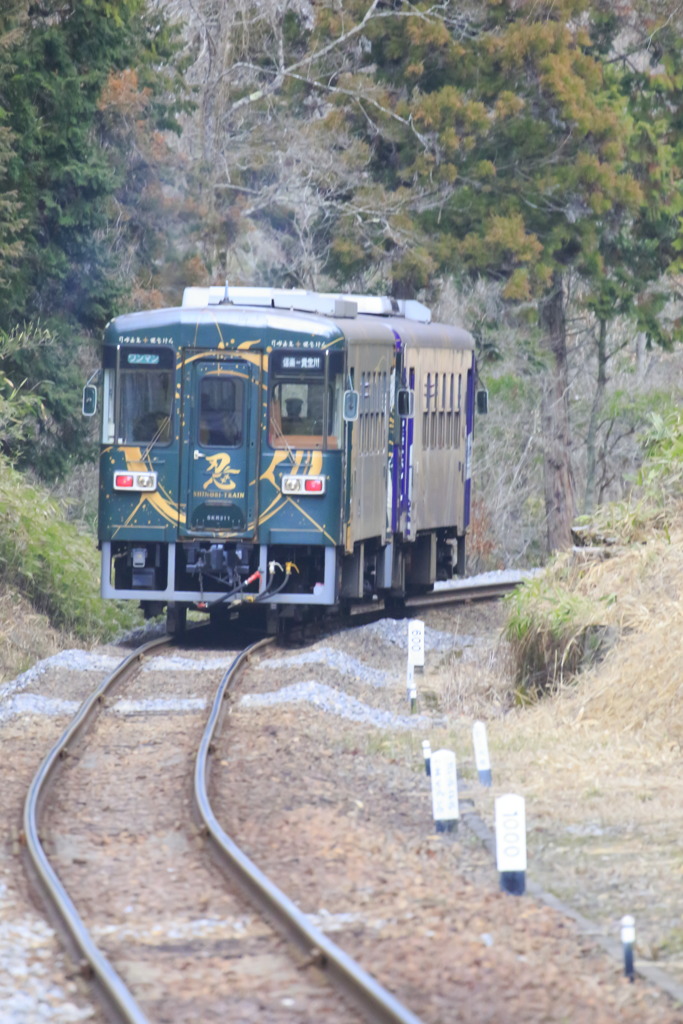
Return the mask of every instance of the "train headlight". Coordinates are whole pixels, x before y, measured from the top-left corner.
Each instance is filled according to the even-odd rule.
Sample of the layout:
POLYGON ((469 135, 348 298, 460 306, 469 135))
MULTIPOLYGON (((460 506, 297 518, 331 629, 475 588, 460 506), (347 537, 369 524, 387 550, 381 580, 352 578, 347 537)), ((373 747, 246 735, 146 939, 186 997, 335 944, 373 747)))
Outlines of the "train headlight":
POLYGON ((147 548, 132 548, 131 554, 132 556, 132 564, 134 568, 143 568, 146 566, 147 554, 147 548))
POLYGON ((281 482, 281 490, 283 494, 290 495, 301 495, 306 494, 317 495, 321 495, 325 493, 325 476, 309 476, 283 475, 281 482))
POLYGON ((155 491, 157 486, 157 474, 149 472, 116 472, 114 475, 114 490, 119 491, 148 492, 155 491))

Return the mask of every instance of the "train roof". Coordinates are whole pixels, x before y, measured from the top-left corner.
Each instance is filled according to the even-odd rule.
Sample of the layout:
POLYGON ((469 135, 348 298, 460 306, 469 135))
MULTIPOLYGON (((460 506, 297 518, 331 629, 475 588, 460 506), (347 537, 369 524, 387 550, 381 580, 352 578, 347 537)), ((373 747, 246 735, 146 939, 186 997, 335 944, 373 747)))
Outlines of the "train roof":
POLYGON ((289 311, 248 307, 236 308, 231 306, 191 307, 182 306, 127 313, 115 317, 108 326, 120 334, 141 330, 150 331, 181 324, 194 326, 224 324, 248 327, 266 327, 276 330, 287 330, 328 337, 340 333, 338 326, 328 318, 303 314, 293 314, 289 311))
MULTIPOLYGON (((459 327, 431 322, 431 310, 415 300, 400 300, 392 297, 334 293, 319 293, 296 289, 230 288, 226 299, 226 289, 219 287, 191 287, 184 290, 182 306, 124 314, 115 318, 108 327, 118 334, 156 331, 176 324, 217 326, 225 324, 298 332, 341 342, 384 341, 392 344, 399 340, 406 345, 474 349, 474 340, 469 332, 459 327)), ((109 344, 116 337, 108 331, 109 344)))
POLYGON ((302 289, 288 289, 257 287, 228 287, 227 282, 225 287, 218 286, 185 288, 182 303, 183 307, 198 307, 214 305, 261 307, 317 314, 336 319, 354 317, 359 314, 379 316, 398 316, 424 323, 431 322, 431 309, 416 300, 407 300, 386 296, 375 296, 353 293, 329 293, 313 292, 302 289))
POLYGON ((348 341, 386 338, 386 328, 390 330, 394 340, 399 337, 404 344, 428 344, 434 347, 474 348, 474 340, 471 334, 462 328, 451 325, 433 323, 431 309, 416 300, 351 293, 314 292, 301 289, 288 289, 257 287, 229 287, 227 282, 225 286, 187 287, 183 295, 183 308, 244 309, 278 311, 292 315, 300 314, 335 322, 348 341))

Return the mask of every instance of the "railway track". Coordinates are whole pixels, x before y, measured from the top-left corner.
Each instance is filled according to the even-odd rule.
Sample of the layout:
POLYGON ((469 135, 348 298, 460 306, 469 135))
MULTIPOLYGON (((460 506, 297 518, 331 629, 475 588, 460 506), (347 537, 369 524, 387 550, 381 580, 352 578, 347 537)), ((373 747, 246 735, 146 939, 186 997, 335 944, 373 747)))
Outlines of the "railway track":
MULTIPOLYGON (((353 959, 369 968, 384 988, 428 1024, 474 1023, 495 1018, 544 1021, 621 1019, 625 1024, 672 1024, 679 1019, 657 994, 636 986, 625 1000, 618 964, 606 962, 593 940, 574 933, 569 915, 554 915, 535 901, 503 898, 485 848, 462 828, 455 836, 433 835, 430 826, 429 781, 420 770, 422 737, 444 737, 437 713, 429 717, 430 692, 453 667, 461 679, 491 667, 497 628, 493 607, 467 597, 461 610, 424 610, 427 632, 453 630, 451 648, 429 651, 418 714, 404 734, 405 700, 401 623, 374 622, 296 650, 268 649, 242 666, 238 694, 226 688, 218 702, 228 715, 210 737, 204 732, 226 663, 226 652, 151 650, 130 664, 141 669, 123 693, 93 695, 103 731, 95 748, 74 739, 53 748, 60 781, 71 775, 68 787, 57 790, 57 803, 40 796, 36 831, 45 852, 87 922, 93 940, 133 990, 143 1018, 151 1021, 330 1022, 356 1019, 323 982, 325 953, 304 935, 291 959, 289 947, 219 882, 206 857, 207 838, 189 825, 195 806, 190 779, 199 770, 194 755, 202 741, 209 756, 205 785, 216 819, 250 859, 353 959), (330 706, 324 707, 311 691, 293 705, 274 698, 300 687, 312 675, 330 688, 330 706), (361 705, 389 715, 388 723, 342 720, 344 711, 361 705), (487 616, 490 622, 472 648, 460 646, 459 633, 467 643, 487 616), (93 770, 100 751, 114 755, 112 765, 93 770), (226 985, 233 992, 233 1017, 227 1011, 226 985), (118 796, 109 782, 121 775, 118 796), (140 786, 153 792, 144 805, 140 786), (98 807, 89 799, 100 788, 98 807), (116 815, 105 828, 104 813, 116 815)), ((467 756, 455 734, 464 817, 473 809, 491 819, 468 777, 467 756)), ((30 730, 18 718, 16 730, 3 732, 3 746, 10 761, 22 755, 30 730)), ((54 1016, 55 1021, 101 1020, 87 1008, 54 1016)), ((85 694, 84 682, 68 687, 56 680, 46 692, 85 694)), ((3 962, 3 886, 0 874, 0 966, 3 962)), ((32 1024, 35 1016, 11 1015, 7 1024, 32 1024)), ((43 736, 49 724, 43 718, 30 728, 43 736)), ((544 837, 530 836, 532 854, 544 837)))
MULTIPOLYGON (((45 759, 29 789, 24 808, 24 834, 29 865, 82 968, 90 975, 109 1016, 133 1024, 154 1020, 240 1020, 259 1019, 254 1009, 267 1003, 263 945, 267 940, 273 951, 268 955, 277 966, 273 1005, 267 1006, 267 1020, 292 1019, 285 992, 289 983, 295 989, 297 1008, 306 1007, 301 1020, 355 1021, 360 1018, 392 1024, 418 1024, 418 1019, 315 926, 225 833, 213 811, 207 791, 210 757, 228 691, 249 651, 240 653, 224 676, 213 699, 206 728, 200 738, 194 770, 193 805, 219 861, 298 948, 288 982, 280 938, 264 925, 243 925, 250 912, 234 905, 234 897, 221 897, 214 920, 241 922, 241 930, 254 933, 239 941, 241 958, 254 946, 256 965, 245 970, 260 976, 260 995, 244 997, 244 968, 240 982, 217 998, 225 972, 219 959, 214 976, 203 967, 201 989, 213 992, 203 1009, 197 1005, 197 991, 187 1006, 187 979, 179 969, 179 989, 169 980, 167 993, 161 996, 155 974, 172 975, 171 967, 192 967, 186 953, 160 956, 161 967, 154 962, 153 943, 139 939, 150 931, 143 918, 148 895, 138 903, 134 890, 121 908, 120 889, 104 876, 101 857, 96 858, 103 893, 110 892, 112 911, 103 915, 101 906, 79 892, 79 879, 95 860, 93 849, 98 843, 110 846, 109 869, 114 880, 127 870, 136 878, 136 858, 152 855, 160 871, 173 872, 161 847, 193 845, 191 839, 169 840, 167 819, 155 822, 152 842, 139 843, 145 815, 158 815, 154 808, 128 818, 134 783, 149 775, 149 758, 132 768, 127 757, 121 757, 121 747, 151 745, 161 766, 173 762, 173 748, 154 731, 131 726, 131 719, 111 723, 112 713, 99 720, 98 711, 111 706, 114 692, 130 687, 144 658, 153 670, 154 657, 168 648, 168 640, 160 639, 135 650, 103 683, 96 687, 45 759), (101 776, 104 755, 112 755, 111 775, 126 787, 126 796, 113 785, 94 795, 87 765, 97 760, 101 776), (337 1008, 321 978, 329 977, 346 998, 337 1008), (121 913, 132 911, 125 944, 111 937, 123 934, 121 913), (108 826, 102 825, 113 805, 122 804, 108 826), (121 867, 125 851, 133 855, 130 870, 121 867), (60 868, 55 867, 45 845, 55 850, 60 868), (99 920, 99 929, 89 928, 84 918, 99 920), (302 994, 303 976, 310 986, 310 993, 302 994), (86 819, 86 835, 75 837, 86 819), (136 996, 136 977, 143 996, 136 996), (43 831, 54 838, 43 841, 43 831), (360 1017, 348 1005, 357 1007, 360 1017)), ((215 958, 216 939, 205 946, 195 938, 198 957, 215 958)), ((192 858, 179 858, 177 872, 195 871, 196 850, 192 858)), ((188 831, 187 823, 179 826, 180 836, 188 831)))

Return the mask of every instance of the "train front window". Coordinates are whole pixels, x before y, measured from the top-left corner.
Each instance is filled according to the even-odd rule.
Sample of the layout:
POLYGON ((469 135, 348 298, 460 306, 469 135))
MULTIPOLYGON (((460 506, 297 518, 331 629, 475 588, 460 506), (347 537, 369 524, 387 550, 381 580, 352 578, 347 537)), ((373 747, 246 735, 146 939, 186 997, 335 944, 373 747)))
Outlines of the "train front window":
POLYGON ((141 349, 132 349, 121 352, 119 379, 120 385, 118 428, 117 434, 120 444, 169 444, 171 437, 171 420, 174 389, 173 384, 173 353, 167 350, 152 352, 141 349))
POLYGON ((272 356, 272 369, 269 418, 269 442, 274 447, 317 448, 338 448, 341 440, 341 372, 338 380, 330 380, 325 371, 325 356, 322 352, 308 355, 277 353, 272 356))

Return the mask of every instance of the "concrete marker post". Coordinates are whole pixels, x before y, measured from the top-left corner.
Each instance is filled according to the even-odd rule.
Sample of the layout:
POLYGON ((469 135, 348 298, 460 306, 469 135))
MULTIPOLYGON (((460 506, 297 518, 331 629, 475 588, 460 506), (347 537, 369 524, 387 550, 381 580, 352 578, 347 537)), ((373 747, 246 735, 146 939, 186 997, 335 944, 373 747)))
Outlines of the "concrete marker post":
POLYGON ((429 740, 423 740, 422 743, 423 754, 425 769, 426 776, 431 776, 431 745, 429 740))
POLYGON ((459 808, 456 761, 456 757, 453 751, 443 749, 433 753, 430 757, 433 818, 436 832, 450 832, 456 830, 459 818, 459 808))
POLYGON ((425 659, 424 644, 424 622, 417 619, 408 621, 408 663, 420 669, 424 668, 425 659))
POLYGON ((527 866, 525 804, 523 797, 513 794, 506 794, 495 799, 495 822, 497 865, 500 876, 501 889, 513 895, 523 895, 526 888, 526 870, 527 866))
POLYGON ((406 690, 407 698, 410 699, 411 693, 416 690, 414 674, 414 667, 412 663, 408 661, 406 672, 406 690))
POLYGON ((621 940, 623 948, 624 960, 624 973, 631 983, 635 981, 634 963, 635 927, 635 918, 631 915, 624 915, 621 920, 621 940))
POLYGON ((485 723, 481 721, 475 721, 472 730, 475 759, 479 780, 483 786, 488 787, 492 786, 492 776, 485 723))

